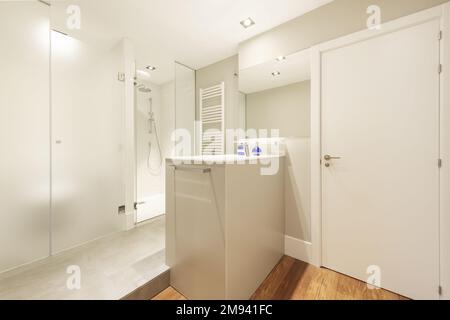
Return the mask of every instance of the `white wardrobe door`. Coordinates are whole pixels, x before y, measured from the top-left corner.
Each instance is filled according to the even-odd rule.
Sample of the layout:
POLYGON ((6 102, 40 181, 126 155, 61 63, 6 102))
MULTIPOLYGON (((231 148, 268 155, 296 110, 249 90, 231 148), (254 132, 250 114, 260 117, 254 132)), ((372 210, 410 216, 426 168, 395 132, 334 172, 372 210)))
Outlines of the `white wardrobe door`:
POLYGON ((125 203, 125 192, 123 180, 123 173, 124 101, 124 84, 117 80, 117 73, 122 70, 123 52, 122 43, 104 45, 80 40, 52 31, 52 171, 52 250, 56 253, 122 230, 125 226, 123 218, 118 213, 118 208, 125 203))
POLYGON ((437 37, 440 26, 436 20, 327 52, 322 55, 323 154, 342 158, 324 162, 323 171, 323 260, 326 267, 365 281, 369 278, 368 268, 379 268, 382 287, 412 298, 437 298, 439 282, 439 171, 437 163, 439 155, 439 44, 437 37))
POLYGON ((0 9, 0 140, 0 272, 48 256, 49 252, 50 179, 50 134, 49 121, 50 115, 49 92, 49 59, 50 55, 49 26, 49 7, 36 1, 15 2, 11 1, 1 1, 0 9))

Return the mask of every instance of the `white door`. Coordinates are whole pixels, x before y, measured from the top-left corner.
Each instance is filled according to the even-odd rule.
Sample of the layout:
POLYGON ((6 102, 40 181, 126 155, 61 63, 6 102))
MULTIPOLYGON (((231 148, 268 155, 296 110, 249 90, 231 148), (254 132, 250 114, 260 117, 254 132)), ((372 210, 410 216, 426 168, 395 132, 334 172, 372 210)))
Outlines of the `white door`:
POLYGON ((440 29, 438 20, 421 24, 322 53, 322 147, 323 159, 328 155, 341 158, 323 162, 323 266, 364 281, 369 279, 368 271, 380 271, 381 287, 414 299, 438 299, 439 273, 439 171, 438 167, 439 149, 439 79, 438 70, 440 51, 437 36, 440 29))

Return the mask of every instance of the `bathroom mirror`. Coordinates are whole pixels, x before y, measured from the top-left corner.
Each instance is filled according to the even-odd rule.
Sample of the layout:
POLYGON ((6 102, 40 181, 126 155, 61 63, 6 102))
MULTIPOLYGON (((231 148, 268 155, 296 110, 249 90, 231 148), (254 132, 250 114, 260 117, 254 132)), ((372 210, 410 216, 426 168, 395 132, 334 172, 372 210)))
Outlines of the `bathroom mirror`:
POLYGON ((272 60, 240 71, 239 78, 239 87, 241 94, 245 97, 246 121, 247 129, 267 130, 278 129, 281 137, 290 138, 309 137, 310 99, 310 79, 311 75, 310 58, 310 50, 306 50, 287 56, 281 56, 272 60))

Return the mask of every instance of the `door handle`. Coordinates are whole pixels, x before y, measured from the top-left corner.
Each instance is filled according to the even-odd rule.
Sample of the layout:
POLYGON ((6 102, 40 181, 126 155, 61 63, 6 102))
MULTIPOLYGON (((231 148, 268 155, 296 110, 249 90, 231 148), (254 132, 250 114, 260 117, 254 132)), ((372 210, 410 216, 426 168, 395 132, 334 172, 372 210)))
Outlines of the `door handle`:
POLYGON ((182 166, 171 166, 177 171, 181 171, 196 172, 205 174, 207 173, 211 173, 212 169, 210 168, 202 168, 182 166))
POLYGON ((336 160, 340 160, 342 158, 340 157, 333 157, 329 155, 325 155, 324 158, 326 161, 336 160))

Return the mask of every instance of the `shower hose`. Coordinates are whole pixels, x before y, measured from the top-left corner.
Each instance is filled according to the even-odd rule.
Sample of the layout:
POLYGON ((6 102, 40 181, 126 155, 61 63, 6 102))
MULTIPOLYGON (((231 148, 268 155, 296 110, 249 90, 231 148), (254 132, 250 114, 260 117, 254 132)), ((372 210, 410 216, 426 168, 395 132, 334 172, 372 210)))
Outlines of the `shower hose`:
POLYGON ((161 147, 160 143, 157 129, 156 124, 154 120, 152 121, 151 119, 151 125, 154 129, 158 150, 159 158, 159 163, 157 167, 153 166, 152 165, 151 160, 153 145, 150 137, 149 146, 149 151, 147 161, 147 166, 149 171, 151 175, 157 176, 157 175, 161 174, 161 172, 163 161, 161 147))

